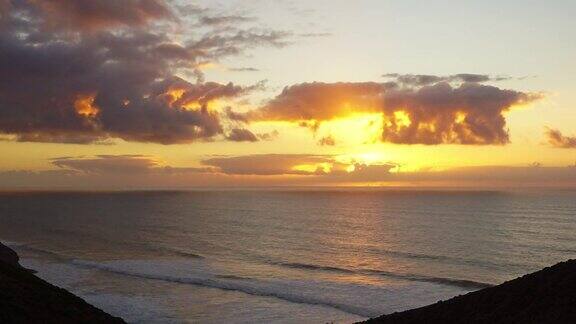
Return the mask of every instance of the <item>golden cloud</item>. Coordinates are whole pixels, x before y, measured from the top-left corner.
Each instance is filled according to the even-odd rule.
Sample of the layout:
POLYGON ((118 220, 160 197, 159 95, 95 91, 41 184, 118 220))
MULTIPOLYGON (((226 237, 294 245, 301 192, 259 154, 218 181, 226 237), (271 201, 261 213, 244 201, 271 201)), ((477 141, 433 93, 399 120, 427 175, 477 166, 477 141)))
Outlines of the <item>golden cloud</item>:
POLYGON ((486 79, 467 74, 462 74, 449 80, 459 80, 459 83, 447 82, 445 78, 431 79, 409 82, 391 82, 377 83, 373 82, 353 83, 304 83, 286 87, 281 93, 261 107, 244 115, 250 121, 287 121, 296 122, 302 125, 315 125, 316 130, 319 123, 333 120, 360 113, 369 114, 380 113, 383 121, 380 140, 400 144, 466 144, 481 145, 494 144, 501 145, 509 142, 509 136, 504 115, 511 107, 530 103, 542 98, 541 94, 509 90, 479 83, 486 79))

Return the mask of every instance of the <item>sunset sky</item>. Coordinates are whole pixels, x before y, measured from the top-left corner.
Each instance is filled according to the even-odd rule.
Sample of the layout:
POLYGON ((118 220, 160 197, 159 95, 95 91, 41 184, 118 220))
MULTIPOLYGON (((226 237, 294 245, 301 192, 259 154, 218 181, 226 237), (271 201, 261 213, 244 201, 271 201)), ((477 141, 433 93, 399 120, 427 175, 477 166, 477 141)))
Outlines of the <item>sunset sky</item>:
POLYGON ((289 0, 166 1, 158 0, 0 0, 0 188, 98 188, 173 188, 235 186, 501 186, 576 186, 576 37, 576 2, 569 0, 542 1, 522 0, 501 1, 289 0))

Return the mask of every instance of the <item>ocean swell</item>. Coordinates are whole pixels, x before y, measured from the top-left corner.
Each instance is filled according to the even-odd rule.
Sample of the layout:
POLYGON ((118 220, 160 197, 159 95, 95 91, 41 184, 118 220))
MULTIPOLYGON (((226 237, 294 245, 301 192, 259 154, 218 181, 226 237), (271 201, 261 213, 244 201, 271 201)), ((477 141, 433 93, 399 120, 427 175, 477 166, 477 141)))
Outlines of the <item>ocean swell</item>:
POLYGON ((294 263, 272 262, 273 264, 286 267, 298 269, 335 272, 345 274, 354 274, 375 275, 398 279, 411 281, 435 283, 437 284, 448 285, 466 289, 480 289, 494 286, 492 284, 483 282, 461 279, 428 276, 412 274, 406 274, 370 269, 363 269, 355 270, 343 268, 300 263, 294 263))
POLYGON ((73 260, 72 264, 80 267, 94 269, 127 276, 151 280, 157 280, 181 284, 187 284, 220 289, 222 290, 237 291, 252 295, 277 298, 288 302, 320 306, 333 308, 347 313, 364 317, 370 317, 378 315, 382 311, 342 303, 319 295, 314 295, 303 293, 299 293, 298 290, 291 290, 288 286, 276 285, 272 282, 247 278, 228 280, 224 278, 203 276, 196 274, 183 277, 142 271, 131 268, 127 269, 123 267, 88 261, 77 260, 73 260))

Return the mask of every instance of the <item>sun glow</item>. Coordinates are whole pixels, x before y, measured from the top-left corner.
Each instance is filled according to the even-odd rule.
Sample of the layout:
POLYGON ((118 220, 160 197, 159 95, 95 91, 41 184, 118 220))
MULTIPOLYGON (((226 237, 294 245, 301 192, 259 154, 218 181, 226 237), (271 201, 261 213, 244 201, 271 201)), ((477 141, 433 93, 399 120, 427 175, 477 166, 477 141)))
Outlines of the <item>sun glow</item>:
POLYGON ((333 168, 333 164, 325 162, 325 163, 308 164, 304 164, 296 165, 291 169, 294 171, 304 173, 327 173, 331 172, 333 168))
POLYGON ((186 90, 178 88, 173 88, 175 89, 170 89, 165 93, 160 95, 160 97, 164 98, 170 107, 174 106, 183 96, 186 90))
POLYGON ((329 121, 319 123, 317 133, 320 137, 329 135, 334 137, 336 143, 345 144, 366 144, 378 142, 379 138, 381 137, 383 121, 381 113, 367 113, 363 114, 351 114, 344 118, 340 118, 329 121))
POLYGON ((459 111, 460 112, 456 112, 455 121, 455 123, 460 124, 461 124, 466 120, 467 114, 463 112, 459 111))
POLYGON ((165 103, 168 107, 176 109, 182 109, 194 111, 219 112, 223 111, 229 107, 233 107, 236 108, 244 106, 243 102, 230 97, 216 97, 208 91, 206 94, 196 94, 193 90, 189 90, 178 85, 177 85, 170 88, 165 92, 158 95, 157 99, 165 103))
POLYGON ((385 162, 386 158, 385 154, 382 152, 366 152, 364 153, 354 154, 349 156, 349 158, 358 163, 366 164, 367 165, 380 164, 384 162, 385 162))
POLYGON ((395 111, 394 114, 395 123, 399 126, 402 127, 409 127, 412 123, 412 122, 409 115, 404 111, 400 111, 395 111))
POLYGON ((88 118, 93 118, 97 116, 100 111, 99 107, 97 107, 94 103, 95 98, 96 94, 79 94, 74 102, 74 107, 78 115, 88 118))

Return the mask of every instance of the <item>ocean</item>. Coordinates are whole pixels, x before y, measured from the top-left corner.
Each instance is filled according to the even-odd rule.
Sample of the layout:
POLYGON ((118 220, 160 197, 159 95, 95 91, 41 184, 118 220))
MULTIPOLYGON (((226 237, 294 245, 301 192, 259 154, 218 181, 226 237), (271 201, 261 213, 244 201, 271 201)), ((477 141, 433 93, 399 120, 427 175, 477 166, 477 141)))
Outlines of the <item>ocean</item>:
POLYGON ((484 191, 417 190, 342 188, 338 189, 251 190, 136 192, 25 192, 0 193, 0 239, 19 253, 25 266, 37 270, 39 276, 80 296, 101 309, 135 323, 348 323, 387 313, 414 308, 503 282, 574 256, 576 252, 576 191, 562 190, 484 191))

